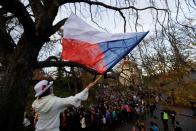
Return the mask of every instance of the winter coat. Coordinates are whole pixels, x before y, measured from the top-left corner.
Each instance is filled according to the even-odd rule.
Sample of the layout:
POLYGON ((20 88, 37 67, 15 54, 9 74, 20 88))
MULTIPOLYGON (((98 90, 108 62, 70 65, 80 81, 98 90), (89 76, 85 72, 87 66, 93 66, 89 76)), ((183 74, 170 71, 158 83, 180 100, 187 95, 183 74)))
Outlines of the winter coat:
POLYGON ((80 106, 82 100, 86 100, 88 97, 88 89, 86 88, 81 92, 79 93, 74 96, 66 97, 67 98, 62 98, 51 95, 46 96, 39 99, 37 99, 33 102, 32 106, 35 111, 40 113, 40 116, 36 124, 36 131, 59 131, 60 121, 60 113, 64 111, 65 107, 68 105, 72 105, 76 107, 80 106))

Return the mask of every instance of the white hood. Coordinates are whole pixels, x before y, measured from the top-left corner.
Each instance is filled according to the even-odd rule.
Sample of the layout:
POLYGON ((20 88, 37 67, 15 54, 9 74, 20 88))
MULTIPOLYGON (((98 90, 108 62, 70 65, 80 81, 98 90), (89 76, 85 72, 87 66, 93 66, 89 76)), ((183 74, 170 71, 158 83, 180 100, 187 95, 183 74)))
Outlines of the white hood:
POLYGON ((55 99, 52 98, 56 96, 49 95, 47 96, 40 98, 42 99, 37 99, 33 102, 32 107, 36 112, 41 112, 39 113, 44 112, 48 112, 51 108, 54 103, 55 103, 55 99))

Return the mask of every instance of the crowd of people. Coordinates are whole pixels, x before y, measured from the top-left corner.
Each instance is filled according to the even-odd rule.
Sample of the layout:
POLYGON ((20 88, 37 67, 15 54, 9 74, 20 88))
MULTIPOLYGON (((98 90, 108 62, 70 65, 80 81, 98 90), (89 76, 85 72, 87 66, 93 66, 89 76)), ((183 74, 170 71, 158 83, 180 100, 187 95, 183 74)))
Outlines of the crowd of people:
MULTIPOLYGON (((144 122, 147 116, 154 117, 154 113, 157 108, 156 106, 159 100, 159 97, 153 93, 148 91, 138 91, 128 89, 124 89, 120 90, 115 88, 108 85, 103 85, 98 88, 95 96, 96 100, 93 104, 91 104, 87 107, 80 106, 80 107, 69 106, 61 113, 60 118, 60 131, 98 131, 115 128, 118 126, 125 126, 128 122, 132 121, 135 126, 131 129, 132 131, 137 130, 143 131, 147 129, 151 131, 160 131, 158 125, 154 122, 150 122, 150 126, 149 124, 147 128, 144 122)), ((37 120, 39 119, 39 114, 35 112, 30 119, 25 113, 24 126, 29 130, 34 128, 37 120)), ((167 120, 162 119, 165 131, 168 129, 166 124, 167 120)), ((162 113, 162 118, 168 117, 162 113)), ((174 115, 173 120, 173 125, 175 120, 174 115)))

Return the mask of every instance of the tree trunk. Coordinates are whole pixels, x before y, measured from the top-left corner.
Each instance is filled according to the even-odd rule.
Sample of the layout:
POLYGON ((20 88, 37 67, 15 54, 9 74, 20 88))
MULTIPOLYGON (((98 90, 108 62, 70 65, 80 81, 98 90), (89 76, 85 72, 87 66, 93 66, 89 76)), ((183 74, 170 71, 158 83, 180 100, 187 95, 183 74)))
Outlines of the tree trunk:
POLYGON ((6 71, 1 83, 0 88, 0 127, 6 131, 9 131, 22 130, 23 113, 24 113, 27 95, 28 94, 29 84, 30 81, 32 76, 33 66, 37 60, 37 56, 41 47, 41 43, 38 47, 37 40, 36 42, 33 38, 32 40, 28 40, 23 36, 22 36, 13 55, 10 59, 10 61, 8 67, 6 67, 6 71))

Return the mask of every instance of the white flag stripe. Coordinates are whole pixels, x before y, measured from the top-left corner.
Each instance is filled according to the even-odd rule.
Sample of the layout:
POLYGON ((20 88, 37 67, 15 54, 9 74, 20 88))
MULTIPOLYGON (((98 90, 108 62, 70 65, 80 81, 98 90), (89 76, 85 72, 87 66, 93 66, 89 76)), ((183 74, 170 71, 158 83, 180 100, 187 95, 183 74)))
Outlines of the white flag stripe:
POLYGON ((72 13, 65 23, 64 26, 64 31, 63 38, 68 39, 74 39, 83 41, 94 44, 97 43, 105 42, 107 41, 111 41, 125 39, 137 36, 134 34, 139 34, 137 33, 116 33, 114 34, 110 33, 102 32, 92 27, 74 14, 72 13))

